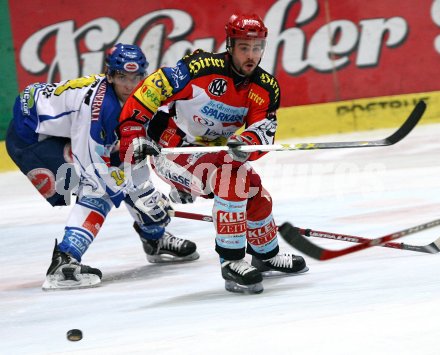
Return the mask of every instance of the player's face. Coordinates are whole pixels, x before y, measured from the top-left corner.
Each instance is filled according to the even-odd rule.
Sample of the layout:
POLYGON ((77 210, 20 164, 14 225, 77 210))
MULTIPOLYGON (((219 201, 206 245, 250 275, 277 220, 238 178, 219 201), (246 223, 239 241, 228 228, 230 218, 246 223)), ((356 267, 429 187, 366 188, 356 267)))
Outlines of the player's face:
POLYGON ((118 72, 111 76, 107 75, 108 81, 113 84, 114 89, 119 100, 123 103, 127 100, 131 93, 140 81, 144 79, 144 76, 136 73, 118 72))
POLYGON ((249 40, 243 39, 235 39, 231 54, 234 66, 240 73, 246 76, 250 76, 258 65, 262 57, 264 50, 264 40, 259 40, 253 39, 249 40))

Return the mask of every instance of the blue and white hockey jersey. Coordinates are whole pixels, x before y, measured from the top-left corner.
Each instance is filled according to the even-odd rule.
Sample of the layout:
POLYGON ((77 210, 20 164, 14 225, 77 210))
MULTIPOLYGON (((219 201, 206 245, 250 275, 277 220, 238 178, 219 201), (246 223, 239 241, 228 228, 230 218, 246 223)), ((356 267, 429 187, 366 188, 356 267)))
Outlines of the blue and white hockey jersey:
POLYGON ((133 187, 128 186, 123 174, 118 168, 110 166, 110 154, 118 140, 115 131, 121 109, 121 105, 111 84, 109 84, 104 75, 94 75, 65 81, 57 83, 37 83, 27 86, 16 99, 14 110, 14 124, 17 134, 29 145, 45 139, 50 136, 66 137, 71 139, 72 151, 76 171, 80 178, 80 184, 89 185, 94 194, 108 194, 113 203, 118 207, 127 192, 133 187))

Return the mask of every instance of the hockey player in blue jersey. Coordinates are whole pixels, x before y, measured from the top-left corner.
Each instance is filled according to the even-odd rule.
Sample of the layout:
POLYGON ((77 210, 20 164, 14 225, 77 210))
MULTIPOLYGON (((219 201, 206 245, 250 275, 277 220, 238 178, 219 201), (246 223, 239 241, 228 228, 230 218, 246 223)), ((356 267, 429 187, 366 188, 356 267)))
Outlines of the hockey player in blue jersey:
POLYGON ((106 57, 106 73, 88 76, 56 83, 36 83, 25 88, 16 99, 13 112, 14 116, 7 133, 6 142, 7 151, 15 163, 34 185, 42 196, 53 206, 69 205, 72 191, 76 196, 76 201, 70 213, 61 243, 56 240, 51 263, 42 289, 79 288, 95 286, 101 282, 102 274, 100 270, 81 264, 82 257, 98 233, 112 207, 118 207, 124 201, 135 222, 134 227, 141 239, 144 251, 149 262, 186 261, 199 259, 195 243, 176 237, 164 229, 170 220, 167 213, 170 207, 168 199, 154 187, 150 180, 148 168, 135 169, 129 162, 121 164, 117 154, 111 154, 119 147, 116 132, 121 107, 134 89, 147 73, 148 63, 140 48, 134 45, 116 44, 106 57))

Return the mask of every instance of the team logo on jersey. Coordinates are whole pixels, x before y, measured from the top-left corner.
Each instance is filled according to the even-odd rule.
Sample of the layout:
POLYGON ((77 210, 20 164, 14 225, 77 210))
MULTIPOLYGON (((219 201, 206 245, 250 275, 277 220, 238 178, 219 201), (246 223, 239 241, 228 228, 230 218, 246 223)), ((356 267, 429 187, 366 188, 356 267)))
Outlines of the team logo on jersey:
POLYGON ((37 168, 28 172, 27 175, 28 178, 43 197, 47 199, 55 195, 55 178, 53 173, 49 169, 41 168, 37 168))
POLYGON ((218 79, 215 79, 210 83, 208 87, 208 91, 213 95, 219 97, 217 96, 221 96, 226 93, 227 89, 227 84, 226 80, 220 78, 216 78, 218 79))
POLYGON ((129 62, 124 64, 124 70, 127 72, 137 72, 139 69, 139 65, 135 62, 129 62))
POLYGON ((202 117, 195 115, 193 117, 193 121, 207 127, 211 127, 214 126, 214 122, 211 121, 202 117))

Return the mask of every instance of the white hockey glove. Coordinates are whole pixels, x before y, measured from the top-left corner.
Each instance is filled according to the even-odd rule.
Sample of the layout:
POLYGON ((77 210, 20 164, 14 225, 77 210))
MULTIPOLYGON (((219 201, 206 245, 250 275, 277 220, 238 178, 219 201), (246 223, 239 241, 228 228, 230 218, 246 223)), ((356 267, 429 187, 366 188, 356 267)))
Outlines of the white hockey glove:
POLYGON ((169 197, 172 202, 177 203, 184 204, 188 204, 192 203, 196 200, 196 196, 194 196, 191 194, 184 191, 179 190, 173 187, 169 193, 169 197))
POLYGON ((228 153, 232 158, 235 161, 243 163, 247 161, 249 158, 251 153, 249 152, 245 152, 234 149, 245 145, 252 145, 252 142, 250 138, 244 136, 238 135, 233 135, 228 139, 227 143, 226 143, 229 148, 231 148, 228 152, 228 153))

